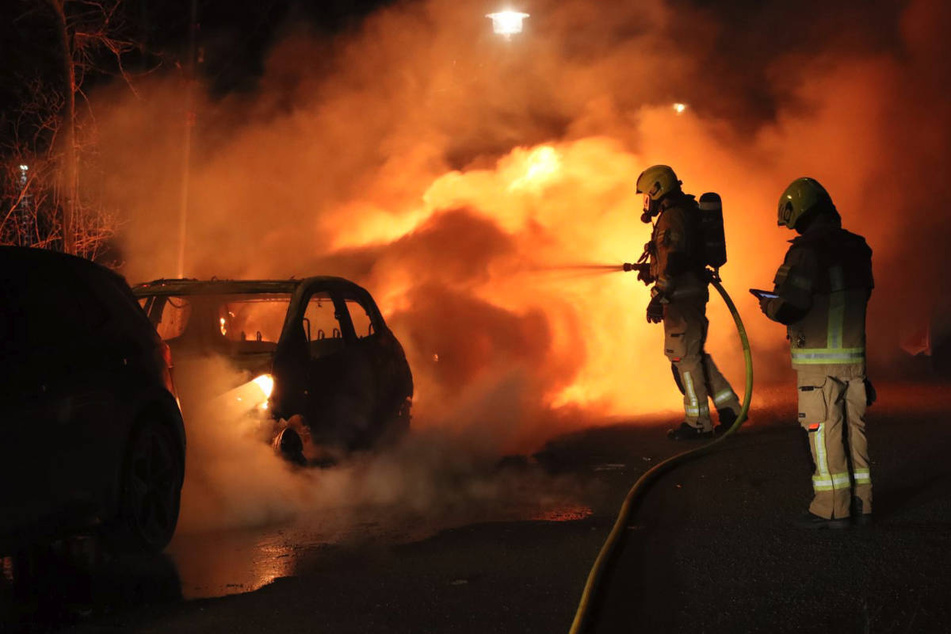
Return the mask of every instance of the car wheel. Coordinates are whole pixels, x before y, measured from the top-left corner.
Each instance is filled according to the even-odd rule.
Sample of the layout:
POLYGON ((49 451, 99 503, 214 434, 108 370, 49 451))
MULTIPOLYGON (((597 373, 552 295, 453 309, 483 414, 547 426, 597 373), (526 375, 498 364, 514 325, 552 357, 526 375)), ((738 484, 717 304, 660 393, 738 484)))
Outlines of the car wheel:
POLYGON ((173 536, 179 515, 181 490, 181 468, 179 455, 169 431, 159 422, 147 418, 133 432, 128 446, 123 476, 117 529, 114 540, 117 546, 134 551, 159 552, 166 546, 173 536))
POLYGON ((303 452, 303 442, 301 437, 298 432, 290 428, 286 428, 282 430, 277 439, 277 446, 279 451, 283 458, 293 463, 301 465, 307 464, 303 452))

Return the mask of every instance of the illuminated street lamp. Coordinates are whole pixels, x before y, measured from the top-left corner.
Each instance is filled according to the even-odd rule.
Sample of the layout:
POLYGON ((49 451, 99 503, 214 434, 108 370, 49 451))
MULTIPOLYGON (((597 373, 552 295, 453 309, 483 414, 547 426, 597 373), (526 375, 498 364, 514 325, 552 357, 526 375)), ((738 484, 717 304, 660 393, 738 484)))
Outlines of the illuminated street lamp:
POLYGON ((523 32, 523 22, 525 18, 529 17, 529 14, 510 10, 502 11, 485 15, 492 20, 493 28, 494 33, 501 35, 507 39, 510 39, 512 35, 523 32))
POLYGON ((686 110, 688 106, 684 103, 673 103, 672 107, 676 114, 679 115, 683 114, 686 110))

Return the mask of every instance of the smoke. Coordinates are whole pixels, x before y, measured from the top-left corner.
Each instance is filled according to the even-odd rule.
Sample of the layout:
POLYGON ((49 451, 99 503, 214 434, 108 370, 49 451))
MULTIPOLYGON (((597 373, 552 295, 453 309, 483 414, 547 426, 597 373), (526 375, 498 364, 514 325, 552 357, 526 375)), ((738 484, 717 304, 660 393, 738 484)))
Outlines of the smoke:
POLYGON ((382 512, 389 527, 402 522, 411 526, 413 518, 426 517, 426 527, 490 518, 540 516, 556 511, 586 514, 590 511, 578 505, 582 493, 591 494, 571 478, 549 475, 526 460, 500 463, 496 445, 471 429, 451 434, 435 429, 415 433, 383 451, 350 455, 329 468, 299 468, 283 460, 270 444, 272 420, 252 406, 239 412, 235 402, 224 403, 221 394, 250 378, 233 369, 225 359, 209 357, 177 363, 176 378, 188 427, 188 451, 179 530, 189 532, 226 528, 264 526, 314 515, 332 531, 344 530, 382 512))
MULTIPOLYGON (((525 0, 526 32, 505 42, 491 33, 482 1, 424 0, 396 3, 369 16, 358 31, 330 40, 293 25, 269 53, 257 92, 204 101, 199 106, 187 221, 188 276, 249 277, 331 274, 347 276, 370 289, 409 355, 417 382, 417 422, 420 429, 479 429, 500 450, 535 446, 574 420, 679 409, 679 399, 662 352, 662 332, 643 318, 648 291, 630 275, 576 275, 559 268, 579 263, 613 265, 636 259, 649 235, 631 184, 650 163, 672 164, 690 194, 717 190, 724 200, 729 261, 722 273, 753 338, 758 382, 789 380, 782 328, 763 319, 745 288, 768 286, 792 235, 775 226, 776 199, 794 177, 813 175, 829 189, 847 227, 866 236, 875 253, 876 292, 871 305, 869 346, 874 373, 886 374, 898 358, 901 332, 929 318, 936 297, 948 296, 948 218, 949 45, 945 37, 951 10, 938 0, 854 3, 651 0, 639 3, 525 0), (689 104, 681 115, 670 106, 674 101, 689 104)), ((129 216, 126 228, 127 277, 134 281, 172 275, 176 269, 183 108, 180 82, 169 77, 142 87, 140 102, 107 91, 95 96, 105 162, 114 176, 101 186, 129 216)), ((713 298, 709 349, 739 390, 742 385, 742 357, 728 312, 713 298)))

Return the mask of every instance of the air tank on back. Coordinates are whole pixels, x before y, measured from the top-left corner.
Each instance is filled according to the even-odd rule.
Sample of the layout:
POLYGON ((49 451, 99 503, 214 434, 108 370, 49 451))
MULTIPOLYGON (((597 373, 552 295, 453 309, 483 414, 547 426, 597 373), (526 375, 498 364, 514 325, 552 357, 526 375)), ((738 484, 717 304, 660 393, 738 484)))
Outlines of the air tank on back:
POLYGON ((725 264, 727 259, 723 221, 722 202, 718 193, 708 192, 700 196, 698 203, 700 214, 700 232, 703 238, 703 249, 705 264, 717 269, 725 264))

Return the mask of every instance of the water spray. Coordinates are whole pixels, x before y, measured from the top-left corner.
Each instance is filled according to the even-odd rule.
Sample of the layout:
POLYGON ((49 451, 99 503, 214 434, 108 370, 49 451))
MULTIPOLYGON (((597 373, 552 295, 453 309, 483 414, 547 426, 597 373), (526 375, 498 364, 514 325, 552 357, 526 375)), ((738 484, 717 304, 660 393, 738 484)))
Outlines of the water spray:
POLYGON ((538 266, 528 269, 528 272, 548 274, 561 278, 566 279, 584 278, 595 277, 607 274, 625 271, 623 265, 617 264, 587 263, 579 263, 577 264, 553 265, 538 266))
MULTIPOLYGON (((718 271, 714 269, 707 269, 710 281, 723 299, 733 317, 744 351, 746 374, 745 393, 740 413, 731 427, 719 438, 694 449, 677 454, 656 465, 641 476, 630 489, 620 509, 616 522, 590 570, 569 634, 580 634, 586 625, 591 604, 605 570, 617 551, 617 547, 628 523, 634 506, 634 501, 657 478, 680 464, 708 453, 719 447, 725 440, 736 432, 746 419, 750 405, 753 382, 752 355, 746 330, 734 303, 722 285, 718 271)), ((615 270, 641 272, 646 264, 627 264, 615 266, 615 270)))
POLYGON ((531 270, 541 272, 555 272, 578 273, 589 272, 593 274, 628 271, 630 264, 622 264, 581 263, 577 264, 571 264, 552 266, 547 266, 537 267, 531 270))

